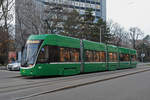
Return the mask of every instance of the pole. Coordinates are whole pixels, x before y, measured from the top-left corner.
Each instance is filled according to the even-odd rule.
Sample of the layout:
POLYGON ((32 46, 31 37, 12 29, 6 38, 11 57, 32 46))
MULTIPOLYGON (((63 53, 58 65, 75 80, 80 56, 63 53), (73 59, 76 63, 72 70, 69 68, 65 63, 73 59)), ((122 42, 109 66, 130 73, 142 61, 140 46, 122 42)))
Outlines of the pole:
POLYGON ((81 67, 80 70, 82 74, 84 71, 84 52, 83 54, 84 50, 83 52, 84 48, 83 40, 81 38, 80 43, 80 50, 81 54, 80 52, 81 62, 81 67))
POLYGON ((101 25, 100 27, 100 44, 101 42, 101 25))
POLYGON ((142 62, 143 64, 144 60, 143 58, 144 58, 143 54, 145 54, 143 52, 144 44, 143 42, 142 53, 142 62))
POLYGON ((143 41, 142 51, 142 55, 141 53, 142 59, 142 64, 144 61, 144 49, 143 51, 144 47, 144 43, 143 41))
POLYGON ((143 47, 142 49, 142 64, 143 62, 143 47))

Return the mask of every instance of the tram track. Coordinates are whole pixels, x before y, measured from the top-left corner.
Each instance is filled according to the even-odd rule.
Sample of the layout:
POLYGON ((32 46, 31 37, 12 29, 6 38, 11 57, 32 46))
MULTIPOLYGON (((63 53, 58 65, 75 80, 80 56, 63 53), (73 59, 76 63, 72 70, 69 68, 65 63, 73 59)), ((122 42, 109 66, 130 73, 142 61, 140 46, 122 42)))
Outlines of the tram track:
POLYGON ((92 81, 80 83, 78 84, 70 85, 58 88, 51 90, 46 91, 33 94, 21 97, 15 99, 15 100, 19 100, 28 99, 33 97, 40 96, 47 94, 61 91, 74 88, 88 85, 96 83, 110 80, 123 77, 127 76, 141 73, 150 71, 150 68, 146 69, 143 69, 145 70, 131 72, 126 74, 118 75, 111 77, 107 78, 109 77, 103 79, 92 81))
POLYGON ((62 82, 72 81, 73 79, 73 81, 76 80, 84 79, 93 77, 98 76, 113 74, 120 73, 128 71, 131 71, 137 69, 135 70, 144 69, 142 68, 136 68, 132 69, 128 69, 120 70, 109 72, 101 72, 89 74, 84 74, 73 76, 65 77, 61 77, 56 79, 43 81, 41 82, 36 82, 25 84, 16 85, 12 86, 0 87, 0 93, 12 92, 13 91, 25 90, 33 88, 33 89, 39 87, 45 86, 49 86, 55 84, 59 82, 59 83, 62 82))
MULTIPOLYGON (((55 82, 67 79, 77 78, 81 77, 86 78, 95 76, 100 75, 113 74, 113 73, 122 72, 129 70, 132 70, 130 69, 125 69, 123 70, 118 70, 110 72, 105 71, 107 72, 102 72, 88 73, 77 75, 73 76, 61 77, 52 77, 52 78, 52 80, 48 80, 40 82, 34 82, 26 84, 15 85, 11 86, 13 85, 10 86, 0 87, 0 89, 8 88, 15 87, 23 86, 32 85, 39 84, 47 82, 50 82, 57 81, 55 82)), ((51 78, 47 77, 34 77, 36 78, 32 77, 24 77, 26 78, 23 77, 24 80, 27 79, 26 81, 30 81, 30 80, 34 81, 34 80, 38 79, 42 78, 40 79, 44 78, 45 80, 45 78, 50 79, 51 79, 51 78)), ((18 78, 18 76, 14 77, 12 78, 18 78)), ((20 81, 21 80, 18 80, 14 82, 20 81)))

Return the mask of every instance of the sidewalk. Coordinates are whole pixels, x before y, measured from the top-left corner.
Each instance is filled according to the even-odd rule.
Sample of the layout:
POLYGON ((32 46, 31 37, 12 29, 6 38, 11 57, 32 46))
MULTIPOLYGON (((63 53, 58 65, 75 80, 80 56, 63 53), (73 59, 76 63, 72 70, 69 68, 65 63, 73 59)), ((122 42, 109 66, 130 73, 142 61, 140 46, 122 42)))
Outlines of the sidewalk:
POLYGON ((149 65, 150 65, 150 62, 143 63, 139 62, 141 63, 138 63, 138 66, 144 65, 142 66, 149 65))

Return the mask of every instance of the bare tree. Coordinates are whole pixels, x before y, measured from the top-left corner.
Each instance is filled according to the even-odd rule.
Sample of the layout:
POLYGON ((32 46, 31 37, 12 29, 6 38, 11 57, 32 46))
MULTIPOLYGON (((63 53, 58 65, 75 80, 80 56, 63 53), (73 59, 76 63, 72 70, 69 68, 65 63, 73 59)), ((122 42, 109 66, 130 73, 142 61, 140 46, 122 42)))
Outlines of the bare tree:
POLYGON ((16 46, 19 50, 23 45, 24 47, 26 40, 27 39, 29 35, 34 34, 40 34, 44 33, 42 26, 42 22, 41 18, 43 17, 43 13, 42 8, 37 8, 41 6, 40 4, 36 5, 36 1, 34 0, 18 0, 16 3, 16 23, 15 21, 16 25, 16 37, 15 35, 16 41, 16 46))
POLYGON ((1 0, 0 3, 0 21, 1 21, 3 17, 3 13, 2 9, 4 1, 5 0, 1 0))
POLYGON ((11 29, 14 29, 13 21, 14 17, 14 12, 13 14, 14 8, 14 0, 1 0, 0 3, 0 26, 4 28, 3 29, 6 31, 5 35, 6 33, 9 39, 10 36, 10 39, 14 31, 11 29))
POLYGON ((1 26, 4 26, 6 31, 7 29, 8 31, 9 26, 13 20, 13 16, 11 12, 12 12, 12 8, 14 7, 14 0, 1 0, 0 5, 0 12, 1 10, 0 15, 0 20, 1 26))
POLYGON ((145 34, 141 31, 141 29, 137 27, 131 27, 129 30, 130 41, 131 41, 133 49, 136 49, 136 43, 138 39, 143 38, 141 37, 145 34))
POLYGON ((7 63, 8 49, 8 45, 7 47, 8 43, 8 40, 9 42, 7 35, 6 31, 5 31, 4 27, 0 27, 0 49, 1 47, 0 52, 0 63, 2 64, 7 63))
POLYGON ((46 3, 42 1, 28 0, 21 0, 16 2, 16 37, 15 35, 17 43, 16 48, 17 46, 19 50, 25 43, 29 35, 34 34, 58 34, 63 33, 63 23, 66 18, 66 14, 68 14, 67 10, 61 4, 57 5, 52 3, 46 3))
POLYGON ((43 22, 44 26, 45 33, 52 34, 60 34, 62 31, 63 27, 63 23, 65 19, 66 15, 67 12, 65 8, 64 9, 62 5, 57 5, 53 4, 53 6, 50 2, 47 6, 46 8, 45 6, 44 13, 44 18, 42 19, 44 23, 43 22))
POLYGON ((112 39, 111 43, 117 46, 120 46, 129 47, 129 37, 127 36, 129 36, 127 31, 125 31, 124 26, 123 28, 120 24, 116 23, 114 23, 111 19, 107 24, 109 28, 110 32, 111 35, 112 33, 112 39))
POLYGON ((5 63, 3 62, 7 63, 8 59, 9 46, 10 46, 11 41, 12 37, 10 36, 12 36, 12 32, 10 30, 12 29, 13 25, 12 26, 13 19, 13 15, 12 11, 14 6, 14 0, 1 0, 0 3, 0 49, 1 47, 0 52, 0 58, 2 58, 1 61, 4 61, 0 63, 5 63))

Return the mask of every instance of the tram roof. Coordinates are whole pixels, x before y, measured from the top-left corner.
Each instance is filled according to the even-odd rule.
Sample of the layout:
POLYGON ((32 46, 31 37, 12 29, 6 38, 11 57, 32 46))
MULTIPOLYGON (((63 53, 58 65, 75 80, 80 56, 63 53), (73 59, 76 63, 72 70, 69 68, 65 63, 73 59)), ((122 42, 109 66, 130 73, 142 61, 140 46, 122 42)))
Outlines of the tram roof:
MULTIPOLYGON (((62 46, 66 45, 72 47, 72 46, 78 48, 80 47, 80 39, 66 36, 55 34, 43 34, 39 35, 32 35, 27 39, 30 40, 46 40, 46 42, 51 41, 57 41, 57 45, 62 46), (66 42, 69 41, 71 42, 66 42)), ((104 51, 106 50, 105 45, 104 43, 95 42, 87 40, 83 40, 85 49, 94 50, 99 50, 104 51)), ((107 45, 109 53, 110 52, 118 52, 119 50, 119 53, 136 54, 136 50, 122 47, 118 47, 113 45, 107 45)), ((48 43, 52 43, 52 44, 54 43, 50 42, 48 43)))

